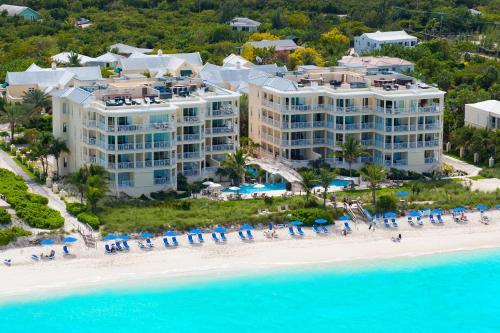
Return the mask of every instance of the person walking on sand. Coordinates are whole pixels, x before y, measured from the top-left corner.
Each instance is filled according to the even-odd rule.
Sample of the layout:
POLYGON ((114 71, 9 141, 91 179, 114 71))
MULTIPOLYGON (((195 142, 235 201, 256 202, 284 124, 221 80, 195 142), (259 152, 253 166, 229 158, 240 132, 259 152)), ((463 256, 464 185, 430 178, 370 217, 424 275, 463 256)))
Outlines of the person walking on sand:
POLYGON ((398 237, 399 241, 403 240, 402 239, 402 237, 401 232, 398 237))

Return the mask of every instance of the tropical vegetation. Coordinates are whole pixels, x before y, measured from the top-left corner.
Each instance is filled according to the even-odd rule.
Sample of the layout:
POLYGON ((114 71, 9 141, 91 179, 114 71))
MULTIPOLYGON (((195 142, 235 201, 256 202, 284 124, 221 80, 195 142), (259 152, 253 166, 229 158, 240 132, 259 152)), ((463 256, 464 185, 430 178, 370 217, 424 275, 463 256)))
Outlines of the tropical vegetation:
POLYGON ((68 175, 65 180, 67 184, 73 187, 80 195, 81 202, 83 202, 84 198, 92 211, 96 209, 98 202, 105 197, 106 193, 109 192, 108 175, 106 170, 102 166, 94 164, 86 165, 81 167, 76 171, 68 175))

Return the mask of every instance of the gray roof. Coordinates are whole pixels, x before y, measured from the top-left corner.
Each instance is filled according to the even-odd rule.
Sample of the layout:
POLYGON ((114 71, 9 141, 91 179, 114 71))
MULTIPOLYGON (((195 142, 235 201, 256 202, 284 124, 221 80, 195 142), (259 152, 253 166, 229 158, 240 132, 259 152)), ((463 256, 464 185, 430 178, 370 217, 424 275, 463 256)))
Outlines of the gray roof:
POLYGON ((11 85, 36 84, 45 87, 59 85, 64 85, 73 79, 76 79, 82 81, 90 81, 103 80, 99 66, 91 67, 72 67, 58 68, 54 70, 50 68, 40 68, 35 65, 31 65, 26 72, 7 72, 6 81, 11 85))
POLYGON ((298 91, 298 86, 296 82, 279 77, 266 77, 261 75, 251 78, 250 82, 253 84, 265 87, 267 87, 282 91, 298 91))
POLYGON ((118 53, 123 54, 142 53, 150 53, 154 50, 153 49, 139 48, 121 43, 117 43, 110 46, 110 49, 118 49, 118 53))
POLYGON ((173 69, 177 68, 183 64, 184 60, 179 58, 168 56, 150 56, 146 57, 142 57, 126 58, 120 60, 120 67, 124 70, 136 70, 159 69, 173 69))
POLYGON ((71 101, 78 104, 82 104, 88 99, 92 96, 92 93, 88 91, 78 87, 72 87, 70 88, 62 89, 53 91, 51 94, 52 96, 57 97, 66 98, 71 101))
POLYGON ((274 47, 276 51, 283 50, 293 50, 299 48, 299 47, 293 40, 289 39, 284 39, 286 40, 266 40, 251 42, 250 43, 253 47, 260 48, 265 48, 274 47))
POLYGON ((30 7, 22 6, 10 5, 6 4, 2 4, 1 6, 0 4, 0 12, 7 11, 9 17, 10 16, 15 16, 20 14, 24 11, 30 7))
POLYGON ((258 27, 262 24, 260 22, 244 17, 237 17, 230 21, 230 26, 232 26, 239 27, 237 26, 244 27, 258 27))

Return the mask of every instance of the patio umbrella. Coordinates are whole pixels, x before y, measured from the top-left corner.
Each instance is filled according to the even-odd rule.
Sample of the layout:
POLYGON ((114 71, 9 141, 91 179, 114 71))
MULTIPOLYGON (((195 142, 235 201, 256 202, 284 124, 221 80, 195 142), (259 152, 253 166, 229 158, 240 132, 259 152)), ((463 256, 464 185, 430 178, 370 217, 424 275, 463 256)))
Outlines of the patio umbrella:
POLYGON ((118 238, 117 236, 113 234, 108 234, 110 235, 105 235, 107 236, 103 237, 103 240, 107 241, 111 241, 116 239, 118 238))
POLYGON ((144 238, 149 238, 153 237, 153 234, 148 232, 144 232, 144 233, 139 234, 139 237, 144 238))
POLYGON ((215 227, 214 230, 214 232, 220 233, 224 233, 226 232, 226 228, 222 227, 215 227))
POLYGON ((234 186, 227 188, 232 191, 236 191, 240 190, 240 187, 234 186))
POLYGON ((416 211, 413 211, 408 214, 408 215, 413 217, 417 217, 421 216, 421 213, 416 211))
POLYGON ((487 206, 486 206, 483 204, 478 204, 476 207, 478 210, 483 211, 487 210, 487 206))
POLYGON ((118 236, 117 237, 117 238, 123 240, 127 240, 131 238, 129 235, 124 235, 126 234, 118 236))
POLYGON ((442 212, 442 210, 440 209, 435 209, 431 210, 431 213, 436 214, 441 214, 442 212))
POLYGON ((78 241, 78 239, 73 237, 65 237, 63 240, 63 242, 68 243, 72 243, 78 241))
POLYGON ((456 213, 460 213, 465 211, 466 210, 462 207, 457 207, 452 210, 456 213))
POLYGON ((213 189, 222 187, 222 185, 217 183, 213 183, 209 185, 209 188, 213 189))
POLYGON ((178 234, 174 231, 166 231, 165 233, 164 231, 164 236, 169 236, 173 237, 177 235, 178 234))
POLYGON ((344 215, 345 216, 341 216, 338 220, 343 221, 349 221, 352 219, 348 216, 344 215))
POLYGON ((240 229, 245 230, 251 230, 255 228, 251 225, 245 224, 246 225, 242 225, 240 229))
POLYGON ((328 220, 324 219, 317 219, 313 222, 320 224, 323 224, 328 222, 328 220))
POLYGON ((206 181, 202 183, 202 185, 207 186, 209 186, 213 184, 213 182, 211 181, 206 181))
POLYGON ((397 192, 397 196, 398 196, 402 197, 410 195, 409 194, 409 192, 405 191, 399 191, 401 192, 397 192))
POLYGON ((288 224, 298 226, 303 225, 303 222, 299 221, 293 221, 288 224))
POLYGON ((389 213, 385 213, 384 216, 387 217, 395 217, 398 215, 394 212, 387 212, 389 213))
POLYGON ((41 240, 40 243, 42 245, 51 245, 55 244, 55 241, 50 239, 43 239, 45 240, 41 240))
POLYGON ((265 188, 265 185, 263 184, 256 184, 252 187, 257 188, 265 188))

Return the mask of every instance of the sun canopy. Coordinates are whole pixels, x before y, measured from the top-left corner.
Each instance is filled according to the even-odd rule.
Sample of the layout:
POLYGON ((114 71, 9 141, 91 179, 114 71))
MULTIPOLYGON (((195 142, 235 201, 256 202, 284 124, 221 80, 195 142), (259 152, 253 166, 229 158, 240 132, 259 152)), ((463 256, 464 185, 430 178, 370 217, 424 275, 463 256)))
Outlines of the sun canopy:
POLYGON ((153 237, 153 234, 148 232, 145 232, 138 235, 142 238, 149 238, 153 237))
POLYGON ((317 219, 313 222, 320 224, 323 224, 328 222, 328 220, 324 219, 317 219))
POLYGON ((413 211, 408 214, 408 215, 413 217, 417 217, 421 216, 421 213, 417 211, 413 211))
POLYGON ((462 207, 457 207, 452 210, 456 213, 460 213, 465 211, 466 210, 462 207))
POLYGON ((71 243, 74 242, 78 241, 78 239, 73 237, 66 237, 62 240, 65 242, 71 243))
POLYGON ((243 230, 251 230, 255 228, 251 225, 245 224, 246 225, 242 225, 241 228, 243 230))
POLYGON ((214 230, 214 232, 220 233, 224 233, 226 232, 226 228, 222 227, 215 227, 214 230))
POLYGON ((190 236, 191 235, 195 235, 202 234, 202 231, 199 229, 193 229, 189 231, 190 236))
POLYGON ((174 231, 166 231, 165 233, 164 231, 164 236, 169 236, 173 237, 177 235, 178 234, 174 231))
POLYGON ((387 217, 395 217, 398 215, 394 212, 387 212, 389 213, 385 213, 384 216, 387 217))
POLYGON ((483 211, 487 210, 487 206, 483 204, 478 204, 476 207, 478 210, 483 211))
POLYGON ((131 238, 129 235, 124 235, 126 234, 122 235, 121 235, 116 238, 118 238, 123 240, 127 240, 131 238))
POLYGON ((298 226, 303 225, 303 222, 299 221, 293 221, 288 224, 298 226))
POLYGON ((341 221, 349 221, 352 219, 348 216, 344 215, 345 216, 342 216, 338 219, 341 221))
POLYGON ((55 241, 50 239, 45 239, 41 241, 40 244, 43 245, 51 245, 55 243, 55 241))
POLYGON ((442 212, 442 210, 440 209, 434 209, 430 211, 434 214, 441 214, 442 212))
POLYGON ((103 240, 108 241, 114 240, 118 238, 119 237, 113 234, 108 234, 110 235, 105 235, 107 236, 103 237, 103 240))

